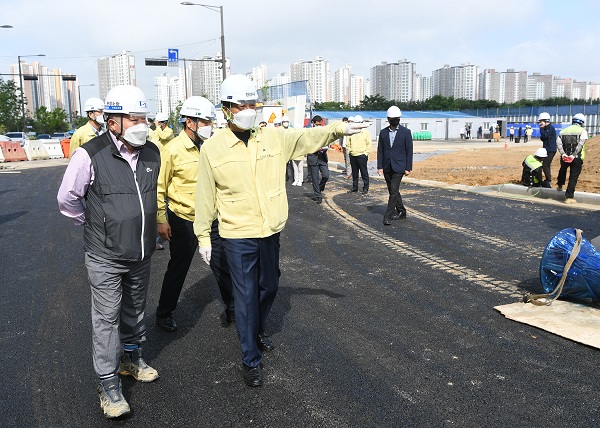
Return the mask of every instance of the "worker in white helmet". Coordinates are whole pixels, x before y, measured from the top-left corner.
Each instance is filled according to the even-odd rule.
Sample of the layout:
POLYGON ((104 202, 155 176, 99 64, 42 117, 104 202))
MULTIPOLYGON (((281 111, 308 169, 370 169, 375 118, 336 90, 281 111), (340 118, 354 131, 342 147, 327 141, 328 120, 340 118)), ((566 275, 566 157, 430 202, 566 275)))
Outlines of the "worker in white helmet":
POLYGON ((300 155, 311 153, 329 144, 343 135, 356 133, 369 124, 346 125, 339 122, 323 127, 295 129, 286 129, 270 127, 260 128, 256 126, 256 105, 258 97, 255 85, 246 75, 232 75, 223 81, 220 90, 223 111, 229 126, 204 142, 201 150, 197 182, 194 230, 199 242, 199 252, 206 263, 210 263, 211 251, 210 230, 215 214, 219 215, 219 229, 233 281, 236 325, 241 344, 244 382, 251 387, 259 387, 263 381, 261 366, 262 353, 274 350, 274 344, 266 330, 268 316, 278 290, 280 235, 289 215, 285 182, 285 166, 288 161, 300 155))
POLYGON ((560 132, 557 141, 557 149, 561 155, 560 168, 558 175, 557 190, 562 191, 566 181, 566 173, 568 168, 570 170, 567 188, 565 194, 565 203, 570 204, 575 204, 574 193, 578 178, 581 172, 585 155, 585 145, 588 135, 584 125, 585 121, 585 117, 582 113, 578 113, 573 116, 571 125, 560 132))
MULTIPOLYGON (((193 228, 193 223, 195 216, 195 195, 201 144, 213 134, 213 122, 216 118, 214 105, 206 98, 199 96, 192 96, 185 100, 180 111, 183 130, 161 150, 161 167, 157 185, 158 207, 158 233, 162 239, 169 241, 170 258, 163 280, 160 297, 156 313, 156 325, 167 332, 175 332, 178 328, 173 316, 177 303, 198 244, 193 228)), ((227 263, 218 232, 218 223, 215 219, 212 226, 211 241, 213 251, 210 266, 215 276, 225 306, 225 323, 231 323, 234 318, 231 280, 227 263)))
POLYGON ((391 106, 387 111, 387 118, 389 126, 381 130, 378 139, 377 169, 379 174, 384 176, 388 190, 389 195, 387 207, 383 220, 384 225, 391 225, 391 221, 404 218, 406 217, 406 209, 403 203, 399 188, 402 178, 409 175, 412 171, 413 157, 413 144, 412 135, 409 129, 400 125, 401 111, 397 106, 391 106))
POLYGON ((168 126, 168 122, 169 118, 167 113, 157 113, 154 121, 156 128, 151 135, 151 141, 157 145, 161 149, 170 141, 174 138, 174 134, 172 129, 168 126))
POLYGON ((541 112, 538 118, 540 133, 540 138, 547 153, 547 155, 543 160, 543 170, 546 182, 552 183, 551 172, 551 164, 557 150, 557 136, 555 128, 551 123, 551 119, 549 113, 545 112, 541 112))
POLYGON ((106 96, 104 111, 108 132, 94 138, 74 151, 66 170, 57 196, 60 212, 84 228, 85 262, 92 300, 92 326, 93 364, 98 380, 97 389, 104 415, 109 418, 116 418, 130 412, 130 408, 122 393, 119 374, 133 377, 140 382, 151 382, 159 377, 158 372, 142 359, 142 344, 145 340, 146 330, 145 311, 147 290, 150 276, 151 256, 155 250, 157 205, 156 187, 160 164, 160 155, 157 147, 147 143, 147 99, 139 88, 129 85, 120 85, 111 89, 106 96))
POLYGON ((543 166, 543 161, 547 156, 547 150, 543 147, 536 150, 535 153, 526 157, 522 164, 523 168, 521 181, 523 185, 530 187, 541 187, 550 188, 552 183, 542 178, 543 166))
POLYGON ((103 132, 104 119, 103 115, 104 103, 100 98, 90 98, 85 101, 84 110, 88 118, 88 122, 84 125, 76 130, 70 140, 69 157, 79 147, 103 132))

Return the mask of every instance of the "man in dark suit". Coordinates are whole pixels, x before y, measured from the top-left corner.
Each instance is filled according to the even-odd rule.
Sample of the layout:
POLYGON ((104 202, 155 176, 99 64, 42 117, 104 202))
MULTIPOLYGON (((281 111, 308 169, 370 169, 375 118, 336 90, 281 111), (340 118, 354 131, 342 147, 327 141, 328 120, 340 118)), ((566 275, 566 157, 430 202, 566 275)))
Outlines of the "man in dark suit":
POLYGON ((411 131, 407 128, 400 125, 401 110, 396 106, 392 106, 387 111, 387 115, 389 126, 381 130, 379 135, 378 144, 377 167, 379 175, 383 174, 388 188, 389 194, 388 204, 383 221, 384 225, 391 225, 391 220, 401 219, 406 217, 406 210, 403 204, 399 190, 399 186, 403 176, 409 175, 412 169, 413 153, 413 144, 411 131))
MULTIPOLYGON (((329 178, 328 159, 327 151, 329 147, 322 147, 321 149, 314 153, 307 155, 307 163, 309 172, 312 178, 312 183, 316 202, 321 205, 322 202, 322 193, 325 189, 325 185, 329 178)), ((316 114, 311 121, 313 127, 322 126, 322 117, 316 114)))

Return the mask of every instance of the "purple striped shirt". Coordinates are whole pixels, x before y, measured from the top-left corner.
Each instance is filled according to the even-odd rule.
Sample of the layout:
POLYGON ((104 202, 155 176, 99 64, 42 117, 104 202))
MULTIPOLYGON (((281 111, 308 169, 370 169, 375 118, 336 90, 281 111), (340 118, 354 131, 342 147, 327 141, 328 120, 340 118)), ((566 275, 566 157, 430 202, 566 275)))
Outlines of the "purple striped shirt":
MULTIPOLYGON (((85 222, 85 207, 84 198, 89 186, 94 182, 94 172, 91 160, 86 150, 79 147, 72 154, 57 195, 57 199, 60 212, 67 217, 72 218, 75 225, 83 225, 85 222)), ((129 164, 133 172, 135 172, 139 155, 139 150, 134 149, 131 154, 127 147, 110 132, 109 133, 110 137, 121 155, 129 164)))

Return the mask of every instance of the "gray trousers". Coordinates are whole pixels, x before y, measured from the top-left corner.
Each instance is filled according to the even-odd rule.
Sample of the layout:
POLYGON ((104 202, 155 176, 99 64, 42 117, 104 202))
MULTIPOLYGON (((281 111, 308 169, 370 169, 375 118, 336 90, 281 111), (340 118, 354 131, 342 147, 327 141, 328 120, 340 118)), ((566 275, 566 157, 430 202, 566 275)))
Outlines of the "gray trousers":
POLYGON ((343 147, 343 153, 344 157, 346 174, 347 176, 351 176, 352 174, 352 168, 351 166, 349 152, 346 147, 343 147))
POLYGON ((147 291, 150 274, 150 258, 144 261, 136 262, 123 262, 105 259, 96 255, 86 252, 85 259, 91 290, 92 340, 94 369, 99 378, 106 378, 117 374, 119 366, 119 361, 122 350, 122 344, 141 344, 145 339, 146 326, 145 319, 145 312, 147 291))

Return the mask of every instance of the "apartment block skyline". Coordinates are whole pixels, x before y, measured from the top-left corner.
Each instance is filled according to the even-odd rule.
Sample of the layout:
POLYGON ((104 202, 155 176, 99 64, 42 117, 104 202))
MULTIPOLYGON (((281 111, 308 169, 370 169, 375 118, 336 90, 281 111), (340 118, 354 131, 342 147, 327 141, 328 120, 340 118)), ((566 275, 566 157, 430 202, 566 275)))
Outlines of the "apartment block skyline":
POLYGON ((136 85, 136 75, 135 56, 129 51, 125 50, 120 54, 114 54, 110 56, 97 59, 98 71, 99 93, 100 98, 105 99, 109 90, 118 85, 136 85))

